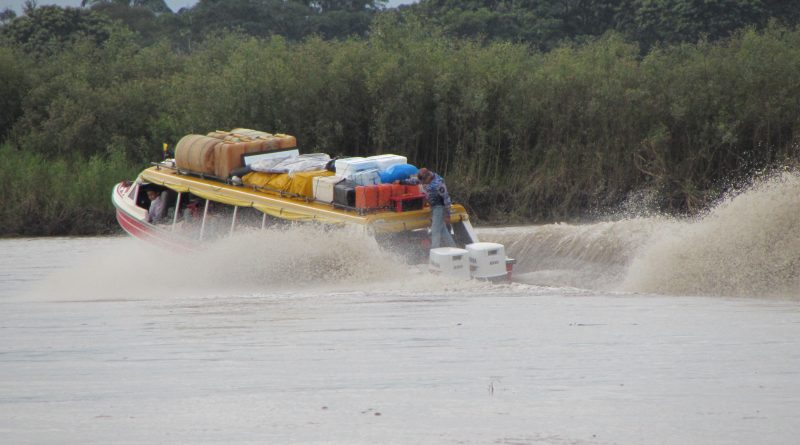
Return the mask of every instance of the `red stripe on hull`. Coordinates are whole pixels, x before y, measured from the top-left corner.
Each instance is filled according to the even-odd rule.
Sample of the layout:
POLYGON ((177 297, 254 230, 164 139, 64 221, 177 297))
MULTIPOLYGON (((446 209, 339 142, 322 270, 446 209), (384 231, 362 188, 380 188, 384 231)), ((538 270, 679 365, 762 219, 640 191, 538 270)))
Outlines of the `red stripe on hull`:
POLYGON ((129 234, 134 237, 157 245, 166 248, 184 251, 192 251, 196 249, 187 241, 176 239, 172 232, 165 231, 151 224, 142 221, 133 217, 117 207, 116 218, 121 227, 129 234))

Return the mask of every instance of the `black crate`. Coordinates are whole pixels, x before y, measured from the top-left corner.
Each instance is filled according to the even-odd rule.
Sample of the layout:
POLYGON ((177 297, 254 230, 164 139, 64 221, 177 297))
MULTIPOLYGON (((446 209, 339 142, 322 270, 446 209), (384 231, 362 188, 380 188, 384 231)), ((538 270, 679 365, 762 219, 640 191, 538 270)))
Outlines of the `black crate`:
POLYGON ((334 195, 333 204, 346 207, 355 207, 355 190, 356 184, 348 181, 344 181, 334 186, 334 195))

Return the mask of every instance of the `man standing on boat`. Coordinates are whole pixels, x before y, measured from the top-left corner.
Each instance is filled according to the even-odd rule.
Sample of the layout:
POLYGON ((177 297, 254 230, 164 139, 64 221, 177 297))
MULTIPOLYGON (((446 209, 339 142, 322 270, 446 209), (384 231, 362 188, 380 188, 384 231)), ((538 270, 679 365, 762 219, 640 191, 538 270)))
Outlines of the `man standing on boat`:
POLYGON ((417 174, 417 178, 411 178, 402 182, 408 184, 422 184, 429 204, 431 208, 431 214, 432 218, 431 227, 431 248, 446 247, 455 247, 456 244, 449 230, 451 201, 447 189, 446 185, 442 177, 426 168, 421 168, 417 174))

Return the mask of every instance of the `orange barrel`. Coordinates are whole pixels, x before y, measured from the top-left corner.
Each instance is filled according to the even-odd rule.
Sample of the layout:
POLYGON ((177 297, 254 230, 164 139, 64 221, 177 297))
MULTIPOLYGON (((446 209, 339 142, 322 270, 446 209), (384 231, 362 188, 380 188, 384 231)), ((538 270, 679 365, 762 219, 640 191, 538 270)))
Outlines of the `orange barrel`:
POLYGON ((372 209, 378 207, 378 185, 370 185, 368 186, 356 186, 355 194, 356 200, 355 207, 358 209, 372 209))
POLYGON ((365 193, 366 205, 368 209, 373 209, 378 207, 378 192, 379 188, 378 185, 370 185, 366 187, 365 193))
POLYGON ((378 188, 378 198, 377 207, 383 208, 387 207, 391 205, 390 199, 392 195, 392 190, 393 188, 391 184, 381 184, 377 186, 378 188))
POLYGON ((405 186, 401 184, 391 184, 392 189, 391 196, 400 196, 404 194, 405 192, 405 186))
POLYGON ((366 186, 355 186, 355 207, 358 209, 366 209, 366 186))
POLYGON ((187 170, 195 173, 212 175, 215 174, 215 148, 222 143, 217 139, 199 135, 186 135, 177 144, 175 151, 175 156, 176 166, 181 169, 187 170))
POLYGON ((227 178, 232 170, 243 166, 243 155, 247 154, 258 153, 276 150, 283 148, 281 144, 283 140, 274 138, 268 139, 261 139, 253 141, 237 142, 223 142, 217 145, 214 150, 215 162, 215 175, 220 178, 227 178))

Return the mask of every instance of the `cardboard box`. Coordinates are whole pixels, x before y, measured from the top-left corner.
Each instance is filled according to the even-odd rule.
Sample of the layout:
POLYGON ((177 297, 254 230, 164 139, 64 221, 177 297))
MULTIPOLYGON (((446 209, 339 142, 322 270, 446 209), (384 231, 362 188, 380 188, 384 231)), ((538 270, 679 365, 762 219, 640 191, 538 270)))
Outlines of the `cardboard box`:
POLYGON ((344 178, 337 176, 319 176, 313 178, 313 196, 315 200, 327 203, 332 203, 334 199, 334 189, 335 185, 345 180, 344 178))

